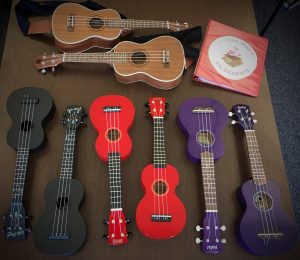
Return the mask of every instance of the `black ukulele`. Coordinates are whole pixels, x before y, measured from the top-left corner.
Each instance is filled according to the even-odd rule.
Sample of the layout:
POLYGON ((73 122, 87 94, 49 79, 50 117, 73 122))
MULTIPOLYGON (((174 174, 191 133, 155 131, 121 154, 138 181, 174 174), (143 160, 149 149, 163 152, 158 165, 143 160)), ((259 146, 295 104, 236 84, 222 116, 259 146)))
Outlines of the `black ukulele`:
POLYGON ((15 240, 22 240, 26 238, 26 233, 30 231, 28 220, 23 204, 24 185, 26 176, 29 153, 33 151, 39 151, 44 147, 45 141, 44 127, 47 120, 51 117, 54 107, 52 98, 46 90, 40 88, 31 87, 21 88, 13 92, 9 97, 7 101, 7 111, 14 122, 8 132, 7 139, 8 144, 17 151, 15 173, 10 205, 8 212, 5 217, 4 235, 6 239, 15 240))
POLYGON ((69 255, 74 253, 81 248, 86 238, 86 225, 78 209, 84 195, 84 189, 82 185, 79 181, 72 178, 76 134, 76 130, 79 125, 85 125, 84 118, 86 114, 82 106, 68 106, 64 114, 64 118, 62 121, 66 128, 63 157, 61 166, 60 177, 49 183, 45 191, 46 209, 44 213, 36 223, 33 235, 33 240, 36 247, 42 252, 53 255, 69 255))

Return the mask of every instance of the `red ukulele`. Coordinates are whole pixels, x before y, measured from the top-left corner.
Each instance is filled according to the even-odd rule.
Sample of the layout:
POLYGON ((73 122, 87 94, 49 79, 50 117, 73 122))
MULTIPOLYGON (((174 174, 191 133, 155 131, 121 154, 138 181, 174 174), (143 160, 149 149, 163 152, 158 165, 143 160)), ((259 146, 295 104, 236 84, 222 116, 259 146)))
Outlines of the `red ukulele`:
POLYGON ((119 245, 128 243, 128 235, 131 235, 126 230, 126 225, 130 220, 126 220, 122 209, 121 194, 121 162, 127 158, 131 152, 132 144, 128 131, 132 124, 135 113, 135 109, 131 101, 126 97, 118 95, 108 95, 97 98, 92 104, 90 108, 90 119, 94 127, 99 133, 95 146, 97 153, 101 160, 108 162, 111 210, 109 220, 103 222, 108 225, 108 235, 102 236, 108 239, 108 245, 119 245))
POLYGON ((174 237, 180 233, 184 227, 186 220, 186 213, 184 205, 176 195, 175 190, 179 180, 177 171, 174 167, 166 163, 164 135, 164 131, 163 127, 166 103, 164 98, 157 97, 149 98, 150 114, 152 116, 154 124, 154 163, 147 166, 143 170, 141 179, 145 192, 144 196, 139 203, 136 212, 136 220, 137 226, 141 233, 147 237, 155 239, 168 239, 174 237))

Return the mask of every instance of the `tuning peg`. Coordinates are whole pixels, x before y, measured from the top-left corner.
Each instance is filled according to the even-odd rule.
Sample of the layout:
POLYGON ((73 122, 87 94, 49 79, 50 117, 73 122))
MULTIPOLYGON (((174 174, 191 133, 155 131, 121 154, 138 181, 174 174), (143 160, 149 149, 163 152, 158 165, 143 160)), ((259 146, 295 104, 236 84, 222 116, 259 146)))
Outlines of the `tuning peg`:
POLYGON ((145 107, 149 107, 150 106, 149 102, 148 102, 144 103, 144 105, 145 107))
POLYGON ((254 118, 253 123, 256 124, 257 122, 256 118, 255 120, 254 118))
POLYGON ((83 121, 80 123, 83 127, 87 127, 87 122, 85 121, 83 121))
POLYGON ((106 225, 110 224, 109 223, 109 221, 107 220, 103 220, 103 224, 106 225))
POLYGON ((200 227, 200 225, 197 225, 196 228, 195 228, 197 232, 200 232, 203 228, 200 227))
POLYGON ((62 118, 61 122, 64 126, 65 124, 65 120, 63 119, 62 118))
POLYGON ((55 72, 55 67, 52 67, 51 70, 53 72, 55 72))
POLYGON ((168 109, 169 107, 169 103, 165 103, 165 108, 168 109))
POLYGON ((30 214, 29 216, 24 216, 26 217, 24 218, 28 220, 33 218, 30 214))
POLYGON ((235 114, 234 113, 230 111, 229 113, 228 111, 228 116, 231 117, 235 114))
POLYGON ((108 239, 110 237, 106 234, 105 234, 102 236, 104 239, 108 239))
POLYGON ((134 235, 133 234, 132 232, 128 232, 127 235, 128 238, 130 238, 134 235))
POLYGON ((28 233, 31 233, 32 232, 32 228, 29 227, 24 230, 28 233))
POLYGON ((233 125, 237 123, 237 121, 233 120, 231 122, 232 126, 233 125))
POLYGON ((198 236, 195 240, 196 245, 197 244, 201 244, 199 243, 203 242, 198 236))
POLYGON ((39 71, 43 74, 47 73, 46 72, 46 70, 44 68, 39 71))
POLYGON ((125 222, 126 224, 130 224, 131 223, 131 219, 126 219, 125 222))
POLYGON ((220 230, 225 231, 226 230, 226 226, 224 225, 223 224, 220 228, 220 230))
POLYGON ((252 117, 253 116, 256 114, 253 112, 250 113, 252 117))
POLYGON ((222 240, 221 238, 221 243, 224 244, 228 243, 227 242, 227 241, 224 237, 222 240))

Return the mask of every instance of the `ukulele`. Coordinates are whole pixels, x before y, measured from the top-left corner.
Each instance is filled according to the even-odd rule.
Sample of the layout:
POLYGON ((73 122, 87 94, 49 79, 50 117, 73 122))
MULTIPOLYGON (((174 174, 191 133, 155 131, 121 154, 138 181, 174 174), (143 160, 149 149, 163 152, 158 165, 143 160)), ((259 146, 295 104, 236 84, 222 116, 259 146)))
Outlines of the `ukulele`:
POLYGON ((135 113, 135 109, 131 101, 126 97, 118 95, 105 95, 94 100, 90 108, 90 119, 94 127, 98 133, 98 137, 95 144, 96 151, 100 159, 108 163, 109 184, 110 194, 110 203, 111 207, 110 212, 109 219, 103 222, 108 225, 108 235, 104 235, 102 236, 108 240, 108 244, 115 246, 129 243, 128 242, 128 238, 131 234, 129 231, 127 234, 126 225, 131 221, 125 218, 122 206, 121 181, 121 161, 128 159, 132 147, 132 143, 128 131, 132 125, 135 113))
POLYGON ((95 11, 89 9, 79 4, 73 3, 65 3, 58 6, 55 10, 52 17, 52 31, 56 44, 57 48, 64 52, 80 52, 88 49, 94 47, 111 48, 117 44, 120 40, 120 36, 127 34, 134 29, 147 28, 159 28, 168 29, 172 31, 180 31, 188 28, 188 23, 183 23, 164 21, 143 20, 123 19, 122 20, 118 12, 112 9, 106 9, 95 11))
POLYGON ((177 123, 179 127, 188 140, 187 147, 187 157, 192 161, 196 163, 201 162, 202 177, 205 203, 205 214, 202 227, 199 225, 196 226, 196 231, 202 233, 202 238, 196 238, 196 243, 198 244, 202 243, 201 249, 204 253, 211 254, 217 254, 222 252, 222 244, 226 243, 226 239, 222 238, 221 230, 225 232, 226 228, 223 224, 221 227, 218 213, 214 162, 222 156, 224 152, 224 147, 221 139, 221 135, 227 121, 227 112, 224 106, 219 102, 215 100, 206 98, 193 98, 186 101, 180 106, 177 118, 177 123))
POLYGON ((32 87, 28 87, 18 89, 9 96, 7 102, 7 111, 14 122, 8 132, 7 141, 10 146, 17 151, 14 181, 10 204, 8 212, 4 217, 5 220, 4 233, 5 238, 11 240, 23 240, 26 238, 26 234, 31 231, 31 229, 28 222, 29 218, 26 214, 23 204, 23 198, 25 181, 27 170, 29 155, 30 152, 36 152, 42 150, 46 140, 44 130, 45 125, 52 115, 54 110, 53 100, 49 93, 44 89, 32 87))
POLYGON ((52 255, 69 255, 74 253, 80 249, 85 241, 86 237, 86 225, 78 209, 84 195, 84 189, 81 183, 77 180, 72 178, 75 147, 76 132, 78 127, 85 124, 84 119, 86 115, 83 107, 75 105, 67 107, 63 115, 62 123, 66 126, 66 133, 64 141, 64 148, 60 173, 59 179, 56 179, 49 183, 45 191, 46 207, 45 211, 41 217, 37 221, 33 235, 33 241, 36 247, 43 252, 52 255))
POLYGON ((112 50, 108 52, 86 53, 72 53, 56 54, 54 53, 50 55, 46 54, 41 55, 36 61, 35 65, 37 69, 44 73, 46 72, 45 68, 52 68, 52 72, 56 66, 64 62, 67 63, 104 63, 111 64, 114 70, 116 79, 123 83, 130 83, 138 81, 142 81, 156 88, 166 90, 176 87, 181 81, 183 71, 185 64, 184 51, 182 45, 176 38, 168 36, 161 36, 142 44, 135 43, 127 41, 121 42, 112 50))
POLYGON ((175 189, 179 180, 177 170, 171 165, 166 163, 165 145, 164 138, 164 126, 165 106, 167 105, 165 102, 165 98, 157 97, 150 97, 148 105, 151 111, 147 111, 152 116, 154 125, 154 159, 153 163, 146 166, 143 171, 141 177, 141 181, 145 191, 145 194, 138 204, 136 211, 136 221, 139 231, 145 236, 154 239, 168 239, 177 236, 184 228, 186 221, 186 211, 184 206, 180 199, 176 196, 175 189))
POLYGON ((240 127, 244 130, 248 151, 252 175, 252 179, 245 182, 239 190, 239 198, 245 209, 245 211, 238 227, 238 241, 243 248, 248 252, 257 255, 271 255, 283 253, 293 247, 296 241, 296 227, 281 207, 280 194, 280 189, 274 181, 268 180, 265 174, 254 128, 256 122, 253 118, 254 113, 251 113, 248 105, 238 104, 233 106, 232 110, 228 115, 233 118, 232 124, 238 123, 240 127))

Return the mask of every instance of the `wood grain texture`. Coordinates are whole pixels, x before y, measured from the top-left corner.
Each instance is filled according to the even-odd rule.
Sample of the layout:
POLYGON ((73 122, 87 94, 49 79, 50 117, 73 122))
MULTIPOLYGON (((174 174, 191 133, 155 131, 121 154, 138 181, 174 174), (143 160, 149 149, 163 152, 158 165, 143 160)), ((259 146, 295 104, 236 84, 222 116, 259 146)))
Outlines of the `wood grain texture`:
MULTIPOLYGON (((109 247, 101 236, 108 230, 101 222, 109 213, 109 194, 107 165, 99 160, 94 147, 97 134, 89 122, 87 129, 78 132, 78 141, 76 146, 74 175, 84 186, 86 193, 80 210, 87 224, 87 239, 83 248, 69 259, 196 259, 209 259, 194 242, 196 237, 195 226, 201 222, 204 214, 204 202, 201 175, 201 165, 192 164, 185 156, 186 140, 176 125, 176 115, 179 105, 186 99, 197 96, 218 99, 229 111, 234 103, 248 103, 256 114, 258 123, 255 127, 266 175, 278 183, 282 192, 283 207, 292 218, 293 214, 288 187, 267 81, 264 74, 258 98, 252 98, 204 84, 192 82, 192 76, 195 65, 185 72, 181 84, 175 89, 162 92, 141 82, 125 85, 118 82, 112 74, 112 69, 100 64, 65 64, 54 74, 41 75, 34 67, 34 60, 40 53, 54 51, 53 41, 40 37, 24 37, 17 26, 15 15, 12 9, 0 75, 0 152, 1 156, 0 207, 0 216, 7 211, 13 181, 16 153, 6 144, 6 135, 11 123, 5 107, 7 97, 15 89, 27 86, 38 86, 46 89, 52 94, 56 107, 56 112, 46 129, 48 143, 40 153, 30 155, 28 172, 25 189, 25 207, 27 212, 34 217, 31 222, 33 227, 45 208, 44 191, 47 184, 59 175, 65 129, 60 124, 61 115, 67 105, 78 104, 88 109, 94 99, 101 95, 112 94, 125 95, 131 99, 136 109, 135 121, 130 133, 133 143, 132 155, 122 165, 122 180, 124 213, 134 221, 127 228, 134 233, 127 246, 109 247), (152 161, 152 121, 145 118, 143 103, 147 101, 149 96, 163 95, 170 104, 168 122, 165 126, 166 138, 167 159, 178 171, 180 180, 177 191, 187 210, 187 223, 182 233, 176 238, 165 241, 148 240, 138 232, 134 219, 136 206, 143 193, 140 183, 141 170, 152 161)), ((287 254, 273 257, 256 257, 247 253, 240 248, 234 236, 235 225, 239 221, 241 210, 236 195, 236 189, 251 176, 243 132, 236 127, 226 127, 223 133, 223 139, 225 146, 225 154, 215 165, 217 192, 220 218, 227 227, 225 234, 227 241, 222 254, 214 256, 214 259, 297 259, 300 252, 300 244, 287 254)), ((142 19, 184 20, 196 25, 202 25, 204 30, 210 18, 249 32, 257 33, 256 25, 251 0, 209 1, 202 0, 176 1, 133 1, 102 0, 102 4, 126 14, 129 18, 142 19)), ((34 247, 31 234, 27 240, 17 243, 0 238, 1 259, 65 259, 60 257, 51 257, 41 253, 34 247)), ((134 33, 151 33, 147 30, 134 33)))

